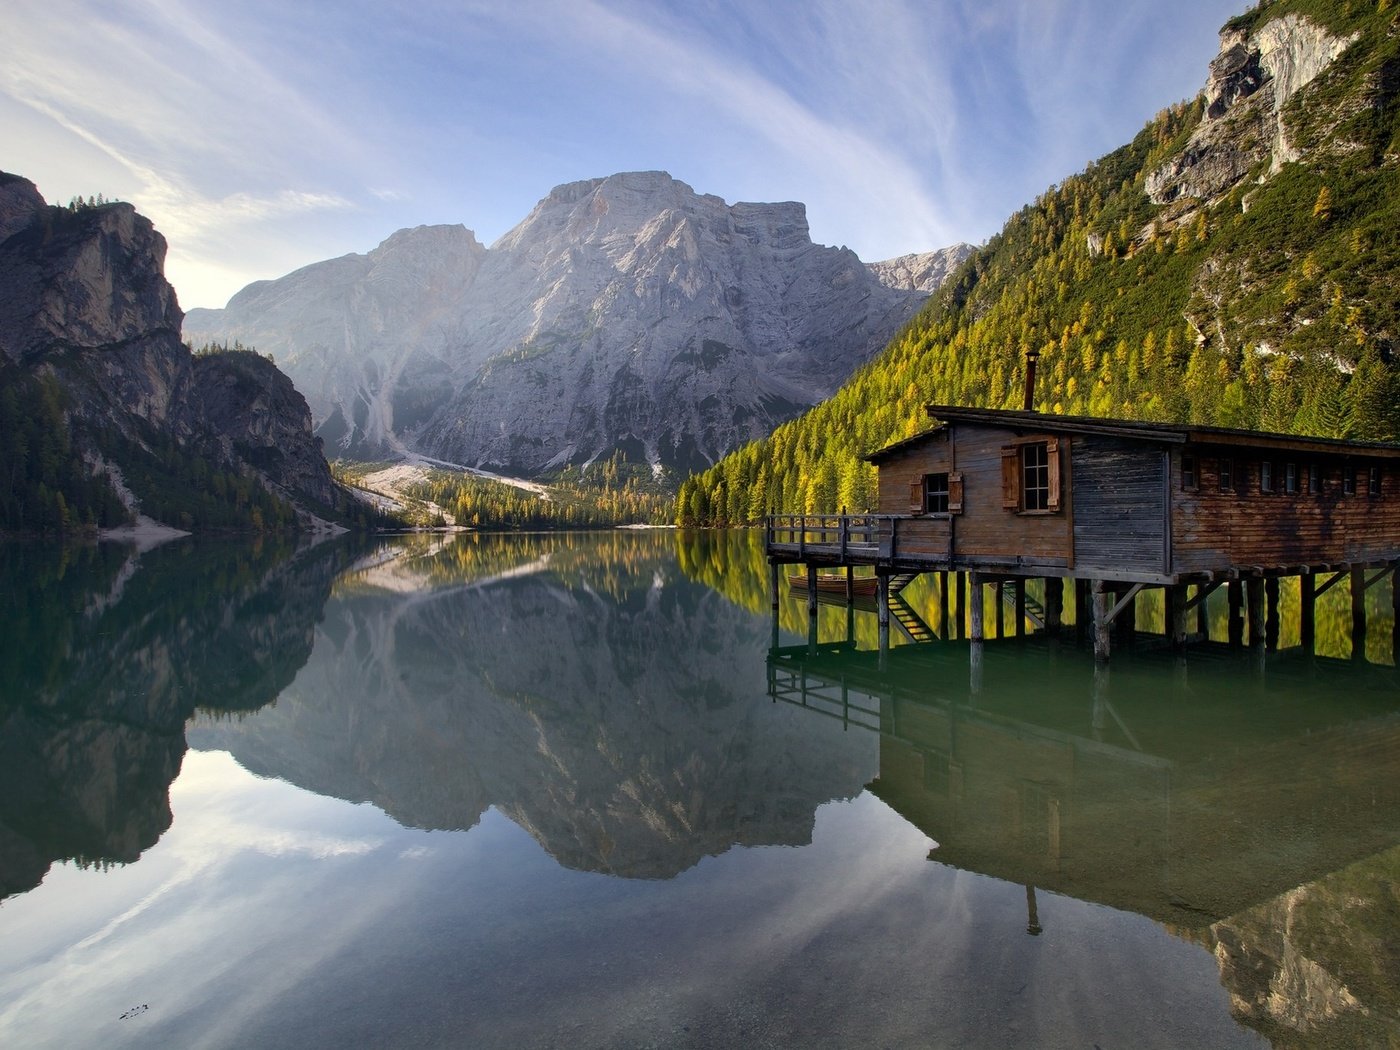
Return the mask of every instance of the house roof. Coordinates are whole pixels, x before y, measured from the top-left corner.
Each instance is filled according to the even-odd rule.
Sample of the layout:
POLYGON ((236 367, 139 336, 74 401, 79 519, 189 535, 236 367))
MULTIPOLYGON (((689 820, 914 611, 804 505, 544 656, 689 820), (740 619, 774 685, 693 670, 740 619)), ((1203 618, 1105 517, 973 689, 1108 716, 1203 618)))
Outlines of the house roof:
POLYGON ((1352 455, 1400 459, 1400 444, 1356 441, 1197 425, 1116 420, 1093 417, 1067 416, 1029 411, 974 408, 931 404, 926 406, 928 413, 940 422, 936 426, 871 453, 863 458, 875 464, 894 453, 926 441, 952 423, 1045 433, 1078 433, 1123 438, 1156 445, 1196 445, 1235 446, 1313 454, 1352 455))

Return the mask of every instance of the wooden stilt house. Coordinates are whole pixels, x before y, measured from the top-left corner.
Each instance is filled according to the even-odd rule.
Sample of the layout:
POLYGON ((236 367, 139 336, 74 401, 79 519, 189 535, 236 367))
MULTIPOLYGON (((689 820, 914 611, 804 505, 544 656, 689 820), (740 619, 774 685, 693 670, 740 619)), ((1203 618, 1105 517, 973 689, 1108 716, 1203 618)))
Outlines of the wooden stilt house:
MULTIPOLYGON (((1094 621, 1105 656, 1108 624, 1143 586, 1198 587, 1195 602, 1175 591, 1173 638, 1185 641, 1184 612, 1222 581, 1250 581, 1251 637, 1262 637, 1264 581, 1282 576, 1302 576, 1307 594, 1317 573, 1336 573, 1321 589, 1351 573, 1354 606, 1363 590, 1400 567, 1400 445, 1325 439, 1191 425, 1142 423, 1017 411, 930 405, 931 429, 868 455, 879 471, 879 506, 876 515, 770 518, 767 551, 775 570, 779 563, 804 562, 808 567, 874 565, 877 575, 946 571, 973 573, 975 583, 1040 577, 1086 581, 1094 590, 1094 621)), ((972 606, 974 640, 980 638, 980 600, 972 606)))

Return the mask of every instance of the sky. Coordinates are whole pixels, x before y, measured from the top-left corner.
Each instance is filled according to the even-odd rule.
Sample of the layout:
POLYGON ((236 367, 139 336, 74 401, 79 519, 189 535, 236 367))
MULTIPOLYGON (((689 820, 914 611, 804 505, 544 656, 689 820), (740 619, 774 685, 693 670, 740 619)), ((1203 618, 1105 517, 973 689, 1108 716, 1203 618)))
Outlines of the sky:
POLYGON ((1024 203, 1132 137, 1159 110, 1202 89, 1222 23, 1248 6, 1244 0, 559 0, 5 0, 0 15, 0 169, 26 176, 52 204, 97 194, 132 202, 168 239, 166 271, 184 308, 222 306, 240 287, 320 260, 370 250, 398 228, 461 222, 489 246, 557 185, 632 170, 664 170, 701 192, 736 201, 802 201, 816 243, 849 246, 866 262, 988 238, 1024 203))

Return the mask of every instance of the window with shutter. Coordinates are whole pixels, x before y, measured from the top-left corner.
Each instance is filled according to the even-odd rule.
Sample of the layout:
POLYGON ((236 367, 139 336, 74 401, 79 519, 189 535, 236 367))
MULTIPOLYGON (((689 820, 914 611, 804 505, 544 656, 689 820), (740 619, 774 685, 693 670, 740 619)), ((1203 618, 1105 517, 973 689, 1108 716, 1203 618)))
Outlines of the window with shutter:
POLYGON ((1051 511, 1059 511, 1061 504, 1060 453, 1058 438, 1052 438, 1046 443, 1048 475, 1048 486, 1046 508, 1051 511))
POLYGON ((963 476, 961 472, 954 472, 949 474, 948 501, 948 513, 960 514, 963 512, 963 476))
POLYGON ((924 479, 920 478, 910 482, 909 491, 909 505, 910 513, 918 514, 924 510, 924 479))

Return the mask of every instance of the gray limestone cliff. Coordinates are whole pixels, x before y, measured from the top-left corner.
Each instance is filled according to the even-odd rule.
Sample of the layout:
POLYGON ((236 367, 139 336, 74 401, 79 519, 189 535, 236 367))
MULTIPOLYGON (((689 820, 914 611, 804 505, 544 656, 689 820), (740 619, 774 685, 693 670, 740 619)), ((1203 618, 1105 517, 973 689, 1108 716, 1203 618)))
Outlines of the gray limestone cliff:
POLYGON ((930 252, 910 254, 887 260, 867 264, 868 268, 882 284, 888 287, 930 293, 936 291, 943 283, 975 250, 972 245, 960 243, 949 247, 930 252))
POLYGON ((559 186, 488 250, 460 225, 400 230, 370 253, 317 263, 275 281, 249 285, 222 310, 191 310, 185 331, 195 342, 239 340, 272 354, 306 395, 323 435, 337 450, 371 453, 409 448, 455 462, 533 473, 622 451, 633 461, 683 469, 707 463, 829 395, 858 366, 880 349, 927 297, 915 282, 885 281, 849 251, 812 243, 803 204, 728 204, 659 172, 639 172, 559 186))
POLYGON ((44 378, 59 383, 74 453, 110 468, 143 448, 155 458, 161 445, 235 474, 253 471, 268 490, 297 505, 308 501, 323 512, 340 498, 313 430, 305 401, 271 363, 251 355, 216 354, 195 358, 181 340, 182 312, 163 271, 166 243, 150 222, 127 203, 72 208, 48 207, 32 183, 13 175, 0 175, 0 377, 6 385, 44 378))
POLYGON ((1155 204, 1167 204, 1182 197, 1212 200, 1224 194, 1252 173, 1264 168, 1262 176, 1278 172, 1283 165, 1300 157, 1291 139, 1285 113, 1287 102, 1322 73, 1353 43, 1353 37, 1338 37, 1300 15, 1290 14, 1266 22, 1254 32, 1228 27, 1222 32, 1220 52, 1211 64, 1205 91, 1206 115, 1184 148, 1146 177, 1145 190, 1155 204))

